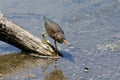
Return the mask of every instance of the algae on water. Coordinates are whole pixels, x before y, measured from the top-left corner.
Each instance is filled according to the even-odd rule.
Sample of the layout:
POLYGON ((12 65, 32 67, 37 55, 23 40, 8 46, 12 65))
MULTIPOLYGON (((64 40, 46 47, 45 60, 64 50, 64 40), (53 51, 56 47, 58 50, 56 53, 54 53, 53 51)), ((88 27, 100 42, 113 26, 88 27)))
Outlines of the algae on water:
POLYGON ((120 40, 117 41, 110 44, 107 44, 99 46, 98 47, 97 49, 101 51, 108 51, 106 50, 116 51, 120 49, 120 40))

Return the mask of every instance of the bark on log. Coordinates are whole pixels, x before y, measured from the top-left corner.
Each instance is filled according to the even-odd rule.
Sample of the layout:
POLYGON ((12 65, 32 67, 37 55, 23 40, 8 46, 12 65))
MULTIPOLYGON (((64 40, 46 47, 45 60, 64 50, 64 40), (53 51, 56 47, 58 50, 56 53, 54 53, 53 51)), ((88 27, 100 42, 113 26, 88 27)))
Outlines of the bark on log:
POLYGON ((39 54, 42 55, 54 55, 54 51, 53 47, 49 46, 51 45, 45 44, 43 43, 42 40, 34 36, 30 33, 27 31, 23 29, 19 26, 14 23, 1 15, 1 12, 0 14, 0 40, 1 40, 15 46, 20 49, 24 51, 30 52, 34 52, 39 54))

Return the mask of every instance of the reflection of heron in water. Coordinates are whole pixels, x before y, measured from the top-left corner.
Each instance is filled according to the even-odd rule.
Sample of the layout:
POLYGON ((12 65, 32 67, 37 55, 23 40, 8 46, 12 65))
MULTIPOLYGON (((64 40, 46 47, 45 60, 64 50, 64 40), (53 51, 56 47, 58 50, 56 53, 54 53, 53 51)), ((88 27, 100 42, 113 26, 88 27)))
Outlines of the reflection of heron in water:
MULTIPOLYGON (((68 43, 64 36, 64 32, 59 25, 55 22, 51 20, 46 18, 47 17, 43 17, 44 23, 45 28, 47 33, 50 37, 54 39, 55 49, 56 47, 57 54, 58 56, 58 51, 56 41, 60 43, 68 44, 68 43)), ((46 33, 42 33, 42 35, 45 39, 44 34, 46 33)))
POLYGON ((46 75, 44 80, 66 80, 66 79, 62 71, 63 70, 56 70, 51 72, 47 75, 46 75))
POLYGON ((56 62, 54 66, 55 68, 55 69, 46 75, 45 76, 44 80, 66 80, 66 77, 64 75, 62 70, 58 70, 57 67, 56 62))

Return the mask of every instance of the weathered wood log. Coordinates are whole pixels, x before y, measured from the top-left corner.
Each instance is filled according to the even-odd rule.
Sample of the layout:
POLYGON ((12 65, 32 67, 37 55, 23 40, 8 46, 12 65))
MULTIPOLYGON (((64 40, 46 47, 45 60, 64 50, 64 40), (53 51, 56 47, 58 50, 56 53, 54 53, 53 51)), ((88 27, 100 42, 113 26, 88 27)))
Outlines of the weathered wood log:
POLYGON ((23 29, 19 26, 14 23, 6 18, 4 16, 0 15, 0 40, 1 40, 10 44, 24 51, 29 52, 33 52, 37 53, 41 55, 54 55, 54 50, 52 46, 44 43, 43 44, 42 40, 37 37, 33 36, 32 34, 27 31, 23 29))

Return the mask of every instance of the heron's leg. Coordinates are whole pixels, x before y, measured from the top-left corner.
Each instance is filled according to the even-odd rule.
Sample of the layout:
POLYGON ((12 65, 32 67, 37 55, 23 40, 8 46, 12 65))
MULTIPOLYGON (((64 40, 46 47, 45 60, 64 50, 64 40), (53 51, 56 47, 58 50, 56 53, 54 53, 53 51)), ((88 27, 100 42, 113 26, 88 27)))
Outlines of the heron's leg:
POLYGON ((54 40, 54 42, 56 50, 56 51, 58 57, 58 50, 56 40, 54 40))
POLYGON ((41 34, 43 38, 42 42, 43 41, 45 43, 47 43, 47 38, 46 40, 45 36, 47 33, 46 32, 42 32, 41 34))
POLYGON ((45 37, 45 36, 47 33, 46 32, 42 32, 41 34, 44 39, 45 37))

